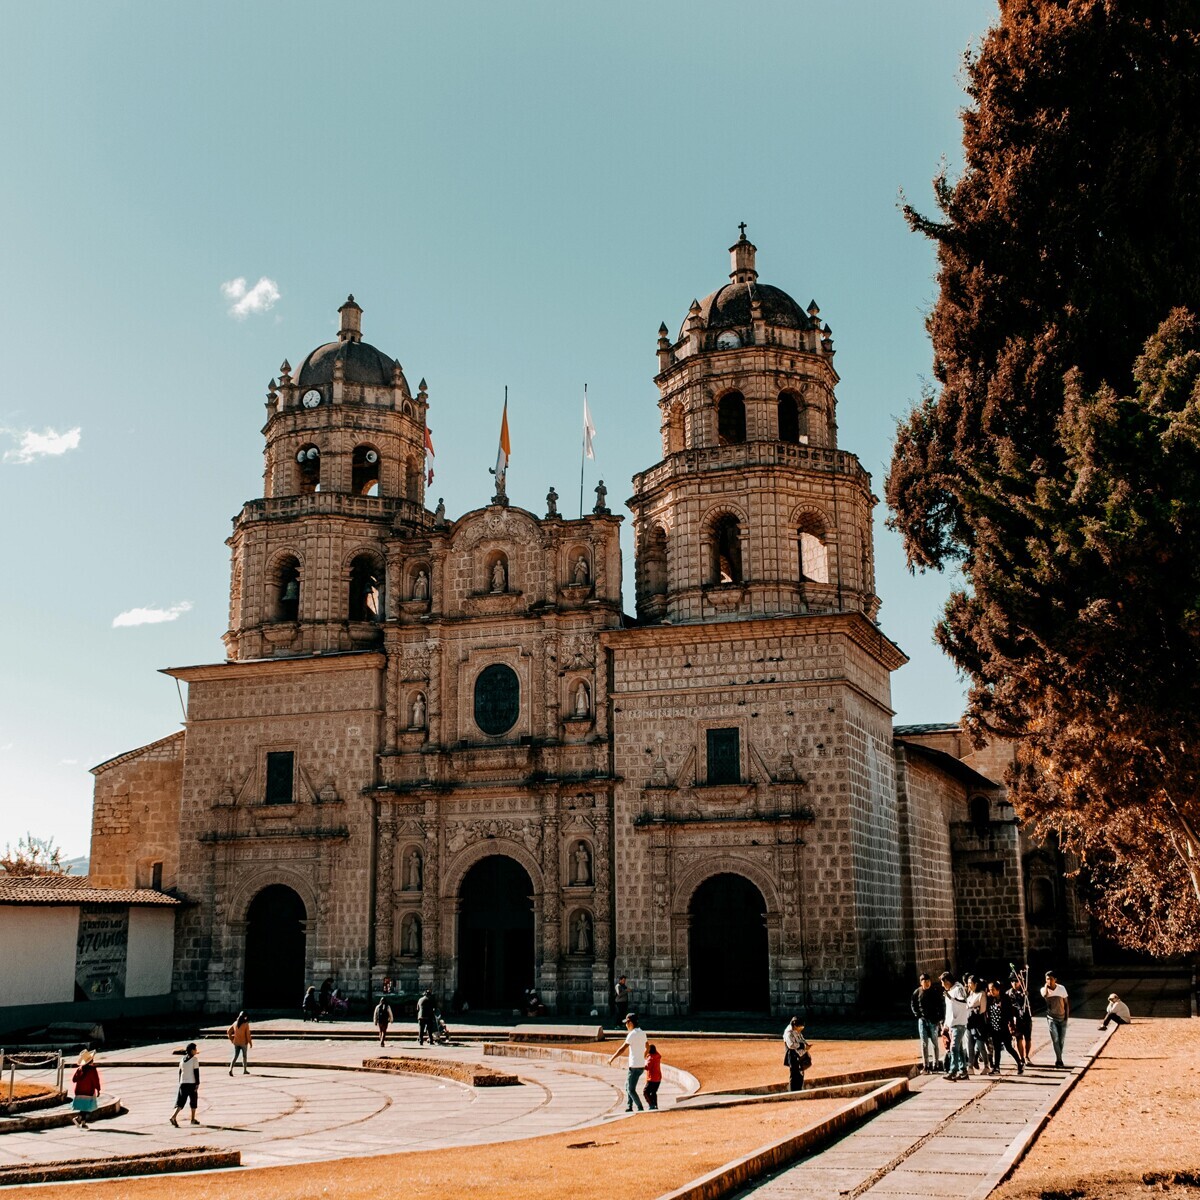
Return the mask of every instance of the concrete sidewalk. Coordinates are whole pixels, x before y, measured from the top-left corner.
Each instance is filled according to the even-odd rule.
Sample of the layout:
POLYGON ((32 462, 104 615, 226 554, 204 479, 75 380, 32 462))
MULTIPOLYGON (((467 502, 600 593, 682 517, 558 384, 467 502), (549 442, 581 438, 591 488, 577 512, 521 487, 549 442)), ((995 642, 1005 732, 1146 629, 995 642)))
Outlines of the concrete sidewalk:
POLYGON ((912 1081, 913 1097, 886 1111, 830 1147, 740 1194, 758 1200, 827 1200, 831 1198, 886 1197, 890 1200, 924 1200, 939 1194, 977 1199, 989 1193, 1011 1164, 1016 1147, 1090 1061, 1089 1054, 1103 1036, 1092 1019, 1075 1018, 1069 1023, 1065 1054, 1067 1071, 1043 1065, 1054 1061, 1044 1018, 1035 1022, 1033 1059, 1039 1066, 1028 1067, 1020 1077, 1006 1053, 999 1076, 973 1075, 968 1082, 949 1082, 938 1076, 921 1076, 912 1081))

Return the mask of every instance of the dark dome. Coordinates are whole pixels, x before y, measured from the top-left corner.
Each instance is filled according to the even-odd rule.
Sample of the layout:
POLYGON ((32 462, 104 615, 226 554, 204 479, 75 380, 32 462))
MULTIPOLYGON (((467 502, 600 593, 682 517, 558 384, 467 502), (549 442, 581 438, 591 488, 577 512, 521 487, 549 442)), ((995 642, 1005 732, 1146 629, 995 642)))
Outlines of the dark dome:
POLYGON ((801 330, 810 328, 812 321, 791 296, 777 287, 756 282, 752 284, 731 282, 705 298, 700 304, 700 313, 706 329, 711 330, 749 326, 751 322, 751 297, 761 302, 763 317, 768 324, 801 330))
POLYGON ((300 367, 295 380, 300 387, 327 384, 333 380, 335 362, 340 360, 343 364, 345 382, 382 386, 391 386, 393 378, 394 360, 371 345, 360 341, 347 340, 328 343, 319 347, 309 354, 300 367))

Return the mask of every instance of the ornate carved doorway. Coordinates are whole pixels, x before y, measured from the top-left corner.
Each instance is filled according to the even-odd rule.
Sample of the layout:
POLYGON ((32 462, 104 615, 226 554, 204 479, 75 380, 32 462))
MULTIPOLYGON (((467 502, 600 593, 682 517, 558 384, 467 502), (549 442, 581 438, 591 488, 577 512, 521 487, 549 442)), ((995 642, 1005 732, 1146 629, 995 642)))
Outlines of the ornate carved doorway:
POLYGON ((460 998, 474 1009, 519 1008, 524 990, 535 985, 533 886, 528 873, 513 859, 497 853, 475 864, 468 872, 461 886, 458 931, 458 974, 460 998))
POLYGON ((691 980, 691 1004, 693 1011, 768 1012, 770 1007, 769 962, 765 901, 759 889, 743 876, 728 873, 711 876, 696 889, 689 906, 689 965, 691 980))
POLYGON ((248 1009, 298 1009, 305 987, 306 913, 305 905, 295 891, 283 884, 267 886, 255 896, 248 909, 246 936, 244 1006, 248 1009))

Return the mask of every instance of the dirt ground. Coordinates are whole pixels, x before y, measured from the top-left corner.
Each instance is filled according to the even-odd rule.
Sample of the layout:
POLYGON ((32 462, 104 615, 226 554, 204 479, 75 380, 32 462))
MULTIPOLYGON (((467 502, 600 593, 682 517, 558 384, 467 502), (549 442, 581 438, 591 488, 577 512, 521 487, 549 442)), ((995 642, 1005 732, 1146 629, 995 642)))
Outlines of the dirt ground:
POLYGON ((1154 1195, 1200 1197, 1200 1019, 1147 1019, 1119 1029, 1050 1122, 1012 1178, 993 1195, 993 1200, 1132 1200, 1154 1195))
POLYGON ((573 1200, 634 1200, 659 1196, 737 1157, 825 1118, 848 1100, 763 1103, 721 1111, 648 1113, 569 1133, 528 1140, 474 1147, 206 1175, 114 1180, 38 1187, 38 1200, 160 1200, 166 1189, 174 1200, 317 1200, 329 1197, 353 1197, 357 1200, 436 1200, 484 1194, 491 1200, 527 1200, 531 1197, 569 1197, 573 1200))
MULTIPOLYGON (((711 1092, 756 1086, 788 1080, 788 1070, 782 1065, 783 1051, 782 1040, 735 1040, 652 1036, 649 1041, 656 1045, 666 1065, 682 1068, 699 1079, 702 1091, 711 1092)), ((806 1082, 815 1085, 823 1077, 865 1070, 911 1064, 919 1053, 915 1037, 910 1039, 869 1041, 810 1041, 813 1066, 806 1074, 806 1082)), ((564 1048, 611 1054, 622 1044, 614 1038, 602 1043, 593 1042, 564 1044, 564 1048)), ((619 1056, 614 1066, 623 1065, 619 1056)))

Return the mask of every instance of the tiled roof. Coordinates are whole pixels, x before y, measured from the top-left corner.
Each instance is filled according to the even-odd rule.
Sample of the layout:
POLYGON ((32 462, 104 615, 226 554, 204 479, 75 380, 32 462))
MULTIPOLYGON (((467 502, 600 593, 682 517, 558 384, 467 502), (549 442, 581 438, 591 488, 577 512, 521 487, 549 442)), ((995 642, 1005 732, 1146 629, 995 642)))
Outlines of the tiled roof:
POLYGON ((960 723, 956 722, 949 723, 936 723, 901 725, 894 726, 893 734, 900 737, 907 736, 915 736, 936 733, 957 731, 961 729, 960 723))
POLYGON ((151 889, 117 889, 97 887, 91 884, 87 877, 45 875, 41 876, 13 876, 0 873, 0 905, 24 904, 33 905, 125 904, 139 906, 178 906, 181 902, 170 895, 151 889))

